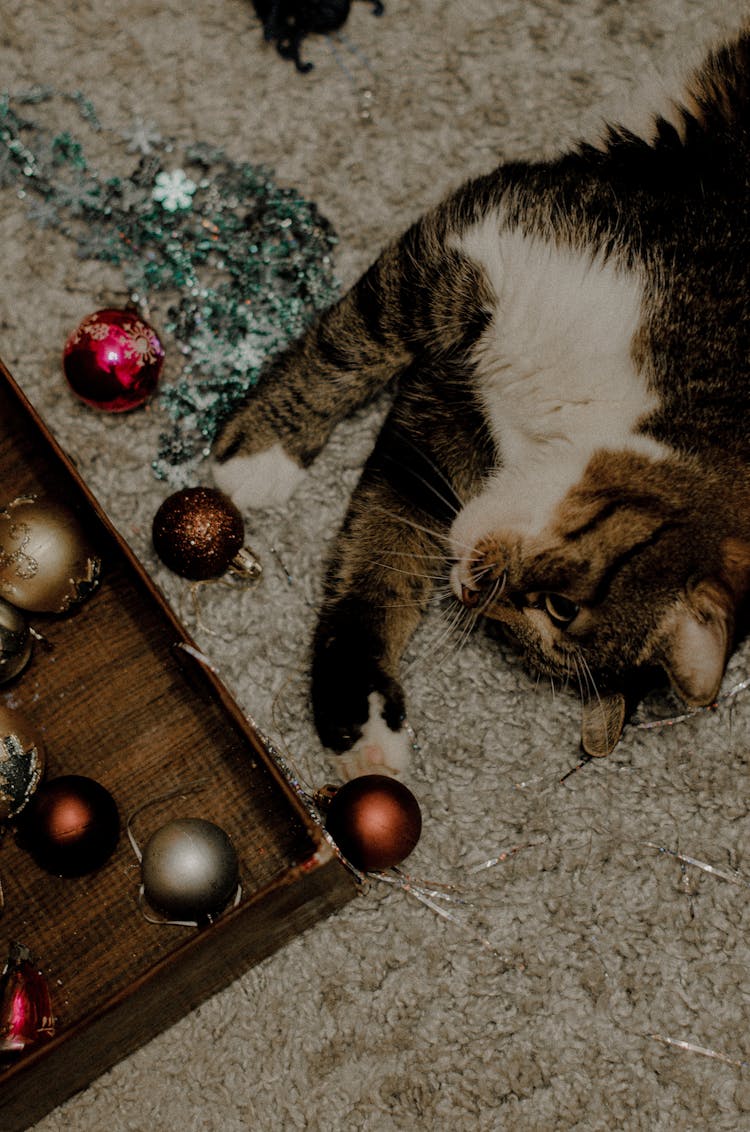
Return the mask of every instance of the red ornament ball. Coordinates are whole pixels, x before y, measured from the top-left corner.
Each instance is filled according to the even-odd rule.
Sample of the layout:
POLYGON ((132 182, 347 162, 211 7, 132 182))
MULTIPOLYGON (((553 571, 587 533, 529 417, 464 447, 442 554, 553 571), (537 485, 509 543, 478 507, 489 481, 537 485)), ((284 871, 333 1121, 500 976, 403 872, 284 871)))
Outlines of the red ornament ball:
POLYGON ((180 490, 168 497, 160 506, 153 520, 152 535, 155 550, 164 563, 176 573, 190 580, 201 581, 218 577, 226 571, 244 544, 244 522, 241 514, 230 498, 216 488, 194 487, 180 490))
POLYGON ((32 960, 30 951, 24 946, 15 942, 10 945, 8 958, 0 978, 0 1057, 5 1058, 19 1054, 54 1036, 56 1023, 48 984, 44 976, 32 960))
POLYGON ((90 777, 70 774, 51 779, 39 787, 24 811, 19 827, 19 841, 45 870, 59 876, 80 876, 98 869, 113 853, 119 837, 119 814, 113 797, 105 787, 90 777))
POLYGON ((400 863, 413 851, 420 837, 422 825, 421 811, 415 796, 402 782, 384 775, 372 774, 353 779, 339 788, 329 803, 325 824, 328 832, 345 857, 356 867, 365 871, 380 871, 400 863))
POLYGON ((133 311, 108 308, 96 311, 85 318, 67 340, 63 354, 64 374, 72 391, 89 406, 112 413, 127 411, 138 407, 149 397, 156 387, 164 363, 164 350, 154 330, 133 311))

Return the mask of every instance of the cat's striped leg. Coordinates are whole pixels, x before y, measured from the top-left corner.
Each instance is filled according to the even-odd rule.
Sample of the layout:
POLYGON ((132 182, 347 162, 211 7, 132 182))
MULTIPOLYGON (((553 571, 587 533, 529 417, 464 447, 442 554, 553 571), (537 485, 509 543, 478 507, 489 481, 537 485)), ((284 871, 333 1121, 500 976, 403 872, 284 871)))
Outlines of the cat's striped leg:
POLYGON ((232 496, 239 507, 272 505, 284 502, 325 444, 335 425, 389 384, 416 359, 467 351, 486 323, 486 297, 479 269, 449 244, 450 210, 436 210, 385 250, 359 281, 298 340, 276 357, 257 386, 223 426, 214 445, 213 475, 218 486, 232 496))
POLYGON ((304 470, 320 452, 337 423, 381 390, 410 363, 412 354, 398 317, 391 317, 386 330, 380 326, 381 313, 388 305, 387 267, 397 252, 387 252, 337 304, 327 311, 308 331, 273 360, 261 380, 222 428, 213 448, 213 473, 216 484, 234 499, 238 506, 266 506, 284 503, 304 475, 304 470))

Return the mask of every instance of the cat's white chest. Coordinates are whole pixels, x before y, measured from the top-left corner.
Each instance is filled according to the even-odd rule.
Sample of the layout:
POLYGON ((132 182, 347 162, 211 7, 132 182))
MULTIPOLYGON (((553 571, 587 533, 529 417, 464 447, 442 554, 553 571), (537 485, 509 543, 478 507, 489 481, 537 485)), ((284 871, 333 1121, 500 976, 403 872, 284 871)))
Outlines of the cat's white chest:
POLYGON ((462 252, 481 266, 495 296, 491 320, 475 349, 477 389, 504 463, 484 490, 499 522, 540 530, 555 504, 579 477, 595 450, 631 448, 656 453, 659 446, 637 434, 637 425, 654 407, 654 399, 633 361, 633 340, 642 319, 642 283, 635 274, 622 271, 599 255, 555 245, 502 226, 502 216, 495 212, 470 229, 457 244, 462 252))

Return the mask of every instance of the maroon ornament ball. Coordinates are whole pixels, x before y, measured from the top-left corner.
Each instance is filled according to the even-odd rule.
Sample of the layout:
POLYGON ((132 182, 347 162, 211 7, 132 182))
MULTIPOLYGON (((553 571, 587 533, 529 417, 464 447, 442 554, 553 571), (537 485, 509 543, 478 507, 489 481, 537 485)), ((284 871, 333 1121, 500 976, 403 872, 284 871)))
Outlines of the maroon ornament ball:
POLYGON ((105 787, 90 777, 70 774, 49 780, 39 787, 24 811, 19 827, 19 842, 45 870, 59 876, 81 876, 97 869, 112 855, 119 837, 119 816, 115 800, 105 787))
POLYGON ((180 490, 165 499, 153 519, 152 536, 155 550, 164 563, 176 573, 190 580, 201 581, 216 578, 225 573, 244 545, 244 522, 241 514, 230 498, 217 489, 199 486, 180 490))
POLYGON ((63 354, 64 373, 71 390, 89 406, 112 413, 127 411, 140 406, 152 393, 156 387, 164 362, 164 350, 154 330, 133 311, 119 309, 101 309, 86 317, 67 339, 63 354))
POLYGON ((422 825, 421 811, 415 796, 402 782, 384 775, 372 774, 352 779, 338 789, 329 803, 325 823, 326 829, 345 857, 356 867, 365 871, 380 871, 400 863, 413 851, 420 837, 422 825))

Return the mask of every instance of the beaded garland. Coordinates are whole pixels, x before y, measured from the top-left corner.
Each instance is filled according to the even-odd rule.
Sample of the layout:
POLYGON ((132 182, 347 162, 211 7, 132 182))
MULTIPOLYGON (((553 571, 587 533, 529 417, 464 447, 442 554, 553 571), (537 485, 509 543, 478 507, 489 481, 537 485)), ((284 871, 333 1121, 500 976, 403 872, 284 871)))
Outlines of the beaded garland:
POLYGON ((154 405, 165 414, 165 428, 152 466, 157 477, 182 487, 195 478, 195 466, 207 455, 220 422, 256 381, 266 359, 299 334, 317 312, 331 304, 339 293, 331 256, 337 239, 329 222, 294 189, 278 186, 266 168, 233 160, 214 145, 197 142, 182 149, 150 124, 137 119, 125 136, 104 128, 86 97, 39 87, 15 95, 0 94, 0 191, 13 188, 31 220, 40 227, 56 229, 74 241, 76 256, 120 266, 131 302, 147 309, 150 294, 163 292, 169 305, 162 331, 173 338, 184 361, 179 376, 164 385, 154 405), (123 148, 132 170, 128 175, 105 175, 89 166, 81 140, 70 130, 51 129, 36 120, 32 113, 55 102, 55 118, 72 111, 79 125, 123 148))

